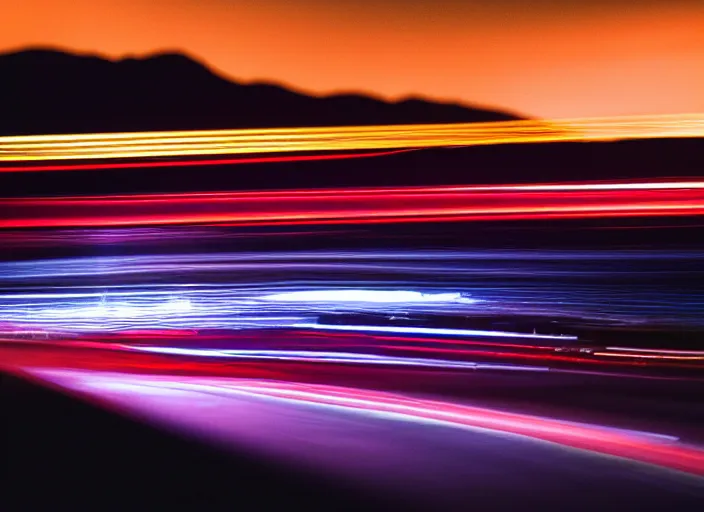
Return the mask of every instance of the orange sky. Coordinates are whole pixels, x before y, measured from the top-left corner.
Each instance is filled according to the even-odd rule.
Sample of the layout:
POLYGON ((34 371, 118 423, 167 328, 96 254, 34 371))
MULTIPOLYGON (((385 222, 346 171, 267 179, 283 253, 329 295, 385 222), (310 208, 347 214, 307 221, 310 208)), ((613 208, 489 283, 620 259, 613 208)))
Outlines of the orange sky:
POLYGON ((415 0, 66 0, 4 0, 0 30, 0 50, 49 45, 118 57, 167 49, 185 51, 235 79, 277 81, 307 92, 362 91, 391 98, 412 94, 503 108, 533 116, 557 117, 704 112, 704 0, 415 0))

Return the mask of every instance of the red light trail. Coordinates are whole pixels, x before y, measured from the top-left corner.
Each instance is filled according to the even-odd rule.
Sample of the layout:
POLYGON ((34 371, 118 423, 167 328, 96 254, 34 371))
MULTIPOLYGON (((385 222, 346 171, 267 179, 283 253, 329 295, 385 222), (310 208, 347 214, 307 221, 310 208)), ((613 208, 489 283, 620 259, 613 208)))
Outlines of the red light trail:
POLYGON ((602 183, 424 187, 231 192, 225 193, 198 193, 6 199, 0 200, 0 228, 122 226, 171 225, 179 224, 276 225, 302 225, 396 223, 440 221, 460 221, 566 219, 603 217, 692 216, 704 214, 704 182, 602 183))
POLYGON ((60 389, 69 390, 85 399, 107 406, 112 405, 125 412, 139 410, 143 396, 162 397, 160 401, 150 404, 151 411, 162 408, 166 403, 176 404, 181 414, 168 414, 171 421, 182 425, 182 418, 193 418, 197 421, 214 421, 213 417, 204 418, 184 413, 193 403, 193 393, 207 393, 230 399, 243 396, 273 400, 282 404, 312 405, 321 410, 343 410, 363 416, 370 414, 396 421, 425 424, 429 422, 459 429, 482 429, 498 433, 523 436, 575 449, 654 465, 704 477, 704 452, 701 448, 680 443, 670 436, 574 422, 507 411, 503 411, 444 400, 436 400, 368 389, 299 382, 235 378, 156 375, 59 369, 24 368, 12 370, 60 389), (158 395, 153 394, 156 388, 164 391, 158 395), (184 393, 182 399, 178 400, 178 392, 184 393), (126 388, 122 395, 114 393, 126 388))
POLYGON ((392 151, 355 153, 315 155, 295 155, 260 157, 223 158, 219 159, 152 161, 122 162, 67 164, 32 165, 14 166, 0 166, 0 173, 33 172, 84 171, 161 168, 237 165, 268 163, 287 163, 317 161, 329 161, 387 156, 412 151, 412 148, 392 151))

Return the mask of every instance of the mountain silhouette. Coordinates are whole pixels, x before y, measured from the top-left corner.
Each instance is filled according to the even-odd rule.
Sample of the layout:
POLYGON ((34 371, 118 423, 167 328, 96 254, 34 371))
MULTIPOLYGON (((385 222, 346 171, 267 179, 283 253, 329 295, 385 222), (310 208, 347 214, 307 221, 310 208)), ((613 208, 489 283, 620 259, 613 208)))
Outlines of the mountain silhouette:
POLYGON ((9 135, 51 133, 67 133, 230 128, 472 122, 517 119, 511 114, 448 103, 438 103, 416 99, 388 102, 361 95, 306 96, 273 84, 242 84, 225 79, 193 59, 177 53, 165 53, 137 59, 129 58, 113 61, 94 56, 81 56, 50 49, 32 49, 0 55, 0 93, 2 100, 0 122, 0 134, 9 135))
MULTIPOLYGON (((165 53, 146 58, 112 61, 93 56, 80 56, 52 50, 30 50, 0 55, 0 135, 160 130, 416 123, 471 122, 518 119, 510 114, 415 99, 393 103, 359 95, 306 96, 272 84, 239 84, 220 77, 205 66, 184 55, 165 53)), ((174 169, 145 169, 92 172, 30 173, 0 173, 2 196, 168 192, 354 186, 445 185, 457 184, 638 179, 665 177, 699 177, 704 166, 704 139, 686 139, 580 143, 518 144, 415 151, 395 155, 335 162, 335 172, 331 174, 329 161, 239 165, 236 172, 226 165, 174 169)))

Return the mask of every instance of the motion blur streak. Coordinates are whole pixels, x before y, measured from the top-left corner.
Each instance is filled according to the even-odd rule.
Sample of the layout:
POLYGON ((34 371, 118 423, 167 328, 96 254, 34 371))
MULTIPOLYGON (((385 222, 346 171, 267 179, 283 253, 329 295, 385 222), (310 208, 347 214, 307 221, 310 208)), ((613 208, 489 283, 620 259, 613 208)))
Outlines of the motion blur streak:
POLYGON ((660 465, 699 475, 704 477, 704 451, 698 448, 674 444, 669 440, 658 442, 650 436, 630 435, 626 433, 598 427, 576 424, 443 402, 420 399, 356 389, 349 389, 293 383, 256 382, 252 384, 236 384, 232 387, 238 390, 292 400, 365 410, 377 413, 399 414, 413 421, 428 420, 446 422, 454 426, 479 427, 532 437, 573 447, 660 465))
POLYGON ((652 349, 628 347, 605 347, 604 351, 595 351, 593 355, 599 357, 607 357, 628 358, 652 360, 692 361, 704 361, 704 351, 698 350, 679 350, 657 349, 652 349))
POLYGON ((616 357, 629 358, 652 359, 664 359, 668 360, 691 361, 700 361, 704 360, 704 355, 696 356, 676 356, 664 354, 650 354, 646 355, 634 353, 621 353, 599 352, 594 352, 594 356, 601 356, 616 357))
POLYGON ((542 121, 528 120, 501 122, 474 123, 307 128, 253 129, 207 131, 143 132, 127 133, 25 136, 0 137, 0 161, 46 161, 55 160, 192 156, 310 151, 369 150, 416 148, 449 147, 514 143, 528 143, 570 141, 591 141, 657 138, 704 137, 704 114, 542 121))
POLYGON ((269 163, 289 163, 307 161, 330 161, 348 159, 367 158, 392 155, 407 152, 413 150, 398 150, 395 151, 336 154, 293 156, 261 157, 257 158, 213 159, 156 161, 128 162, 112 162, 100 164, 79 164, 24 166, 0 166, 0 172, 46 172, 69 171, 128 169, 169 168, 201 166, 212 166, 269 163))
POLYGON ((629 352, 644 353, 654 353, 674 355, 685 355, 700 356, 704 356, 704 351, 694 351, 672 350, 667 350, 661 349, 659 350, 653 349, 631 348, 625 347, 606 347, 606 350, 623 351, 629 352))
POLYGON ((538 339, 543 340, 553 340, 576 341, 577 336, 561 335, 547 335, 497 331, 461 329, 427 328, 419 327, 377 326, 349 325, 331 325, 309 324, 294 324, 293 328, 330 330, 358 332, 376 332, 406 334, 435 335, 458 336, 496 337, 538 339))
POLYGON ((458 293, 426 293, 410 291, 366 290, 343 289, 341 290, 323 290, 287 292, 264 296, 262 299, 283 302, 325 302, 396 303, 442 302, 452 302, 474 304, 476 300, 467 298, 458 293))
POLYGON ((159 194, 151 195, 0 199, 0 228, 168 225, 181 224, 284 225, 345 224, 475 220, 517 220, 606 217, 691 216, 704 214, 704 182, 698 182, 561 184, 513 185, 486 187, 429 187, 304 190, 257 192, 159 194))
MULTIPOLYGON (((2 331, 44 329, 57 329, 69 332, 119 332, 149 329, 228 329, 286 327, 301 323, 319 323, 321 313, 392 315, 409 318, 400 325, 481 330, 533 332, 534 322, 517 329, 516 324, 415 324, 416 315, 448 315, 456 318, 471 315, 526 315, 581 323, 642 328, 649 325, 670 325, 678 329, 703 327, 702 249, 663 250, 630 248, 626 250, 512 250, 504 249, 382 250, 378 249, 189 253, 63 258, 0 262, 0 318, 8 324, 2 331), (681 287, 684 274, 689 287, 681 287)), ((538 334, 578 334, 554 326, 538 327, 538 334)), ((346 332, 326 330, 317 334, 333 343, 346 332)), ((364 317, 356 321, 363 326, 377 323, 379 319, 364 317)), ((608 347, 625 346, 618 337, 608 342, 608 347)), ((670 349, 696 349, 687 347, 665 346, 670 349)), ((171 232, 163 230, 161 237, 167 239, 171 232)), ((344 317, 341 325, 353 324, 344 317)))
POLYGON ((133 346, 126 345, 124 349, 163 354, 202 357, 275 360, 332 363, 340 363, 405 366, 456 369, 493 370, 524 371, 548 371, 548 367, 541 367, 505 364, 492 364, 435 359, 384 356, 371 354, 317 351, 263 350, 231 350, 191 349, 176 347, 163 347, 133 346))
MULTIPOLYGON (((64 387, 90 395, 115 399, 115 393, 129 393, 129 402, 122 401, 122 407, 130 410, 135 398, 146 394, 157 399, 150 408, 159 408, 159 400, 175 398, 175 393, 187 391, 235 397, 242 396, 271 400, 275 403, 307 405, 332 412, 341 410, 398 421, 425 424, 436 424, 462 429, 491 432, 501 435, 520 436, 586 451, 655 465, 699 476, 704 476, 704 451, 697 447, 679 443, 671 436, 564 421, 455 403, 358 388, 291 382, 209 377, 173 377, 165 376, 41 369, 27 369, 31 374, 64 387)), ((171 422, 179 422, 178 415, 170 414, 171 422)))

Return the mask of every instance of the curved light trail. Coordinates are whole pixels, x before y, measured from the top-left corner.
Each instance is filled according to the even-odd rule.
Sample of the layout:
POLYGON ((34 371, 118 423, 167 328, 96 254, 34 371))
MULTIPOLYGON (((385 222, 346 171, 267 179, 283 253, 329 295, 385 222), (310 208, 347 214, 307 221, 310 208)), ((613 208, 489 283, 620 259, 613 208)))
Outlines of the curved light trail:
MULTIPOLYGON (((265 399, 274 403, 311 406, 322 412, 346 411, 363 417, 372 416, 402 423, 437 425, 464 430, 477 430, 496 435, 518 436, 536 441, 542 441, 589 452, 663 467, 698 476, 704 476, 704 451, 699 447, 683 444, 674 436, 569 421, 498 410, 445 400, 436 400, 359 388, 269 380, 186 377, 173 378, 168 376, 76 371, 37 368, 27 371, 30 375, 85 395, 104 397, 110 403, 130 404, 125 410, 132 410, 144 395, 157 398, 150 406, 159 409, 165 398, 171 403, 179 403, 179 409, 184 412, 192 405, 193 395, 184 395, 191 400, 179 400, 178 392, 196 392, 231 399, 242 397, 265 399), (129 402, 114 399, 120 397, 128 398, 129 402)), ((177 423, 181 423, 178 418, 192 417, 192 414, 169 415, 177 423)), ((209 416, 202 420, 213 421, 209 416)))

